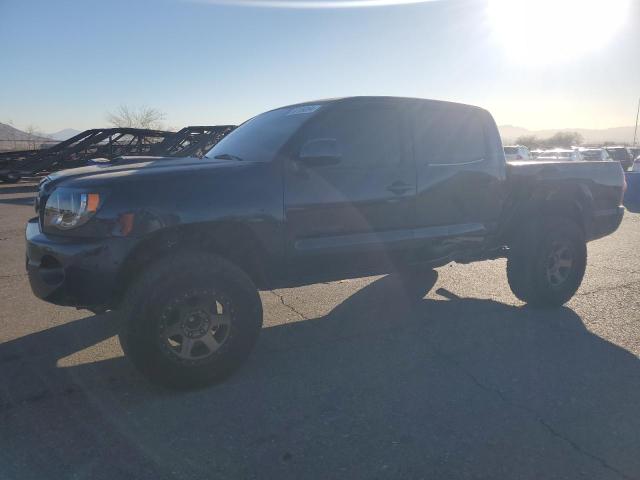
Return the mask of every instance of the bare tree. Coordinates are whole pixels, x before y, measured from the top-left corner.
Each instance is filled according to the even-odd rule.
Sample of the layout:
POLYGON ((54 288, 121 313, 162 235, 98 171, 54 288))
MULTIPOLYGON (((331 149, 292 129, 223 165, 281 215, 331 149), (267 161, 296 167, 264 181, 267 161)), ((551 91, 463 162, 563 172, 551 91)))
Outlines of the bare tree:
POLYGON ((126 127, 152 129, 162 129, 162 121, 165 117, 165 113, 157 109, 145 106, 137 107, 130 107, 122 104, 115 113, 107 112, 107 121, 115 127, 126 127))
POLYGON ((35 149, 39 148, 39 139, 44 135, 40 133, 38 127, 32 124, 30 124, 26 127, 25 132, 27 135, 26 141, 29 149, 35 150, 35 149))
POLYGON ((518 145, 523 145, 531 149, 536 149, 541 147, 541 140, 537 136, 533 135, 524 135, 519 137, 514 141, 518 145))
POLYGON ((583 143, 583 138, 581 134, 577 132, 558 132, 547 140, 549 146, 552 147, 570 148, 570 147, 579 145, 583 143))
POLYGON ((524 145, 531 149, 535 149, 562 148, 568 148, 579 145, 583 143, 583 138, 581 134, 577 132, 558 132, 546 139, 541 139, 533 135, 525 135, 517 138, 516 143, 520 145, 524 145))

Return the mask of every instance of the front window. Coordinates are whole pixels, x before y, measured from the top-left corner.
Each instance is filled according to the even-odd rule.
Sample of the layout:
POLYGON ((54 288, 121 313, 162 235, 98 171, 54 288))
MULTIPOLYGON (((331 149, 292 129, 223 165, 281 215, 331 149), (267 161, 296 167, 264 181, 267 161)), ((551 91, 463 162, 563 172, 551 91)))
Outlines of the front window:
POLYGON ((368 170, 372 168, 396 168, 403 164, 405 157, 401 139, 401 113, 397 108, 381 105, 363 104, 361 105, 343 105, 332 109, 332 111, 310 123, 301 134, 301 144, 305 144, 322 139, 329 139, 336 142, 342 159, 341 168, 363 169, 368 170))
POLYGON ((306 105, 282 108, 261 114, 247 121, 221 140, 206 154, 206 158, 233 159, 251 161, 269 162, 290 137, 312 116, 321 109, 321 105, 306 105))

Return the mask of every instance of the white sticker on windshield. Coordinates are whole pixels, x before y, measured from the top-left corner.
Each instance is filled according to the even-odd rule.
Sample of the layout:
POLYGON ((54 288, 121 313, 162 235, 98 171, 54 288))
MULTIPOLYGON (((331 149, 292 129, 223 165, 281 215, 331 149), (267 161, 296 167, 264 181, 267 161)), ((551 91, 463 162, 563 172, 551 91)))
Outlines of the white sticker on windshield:
POLYGON ((322 105, 304 105, 306 106, 301 106, 292 108, 286 115, 308 114, 314 112, 319 109, 322 105))

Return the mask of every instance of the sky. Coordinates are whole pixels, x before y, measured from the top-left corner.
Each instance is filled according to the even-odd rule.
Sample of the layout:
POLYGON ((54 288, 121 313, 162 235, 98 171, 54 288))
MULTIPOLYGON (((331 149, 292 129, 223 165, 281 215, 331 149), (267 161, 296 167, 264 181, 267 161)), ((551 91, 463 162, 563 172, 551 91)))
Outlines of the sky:
POLYGON ((393 95, 441 99, 478 105, 491 111, 498 122, 533 129, 558 128, 604 128, 633 125, 640 92, 640 0, 441 0, 437 1, 359 0, 245 0, 0 0, 0 121, 23 129, 30 124, 47 133, 66 128, 84 129, 107 126, 106 115, 121 105, 154 107, 166 113, 165 126, 175 128, 190 125, 239 123, 267 109, 307 100, 354 95, 393 95))

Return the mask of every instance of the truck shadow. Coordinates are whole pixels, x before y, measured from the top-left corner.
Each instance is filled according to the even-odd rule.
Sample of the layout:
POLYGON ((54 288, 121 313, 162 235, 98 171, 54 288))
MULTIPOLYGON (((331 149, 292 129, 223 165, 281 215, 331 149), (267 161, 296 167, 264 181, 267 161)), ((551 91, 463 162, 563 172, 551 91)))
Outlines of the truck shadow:
POLYGON ((0 463, 17 478, 62 478, 79 471, 92 478, 197 476, 329 478, 337 471, 352 472, 348 477, 372 478, 385 469, 393 477, 460 477, 460 466, 483 477, 573 477, 578 470, 599 478, 640 475, 640 363, 636 356, 588 331, 578 315, 569 308, 537 311, 490 300, 458 297, 442 288, 435 291, 442 300, 420 298, 437 281, 435 276, 423 278, 423 289, 410 288, 395 275, 379 278, 344 301, 325 316, 264 328, 258 347, 244 368, 222 385, 187 393, 168 392, 148 385, 123 357, 60 368, 61 359, 113 337, 116 323, 110 315, 93 316, 1 344, 0 463), (36 446, 38 453, 25 460, 26 452, 36 446))

